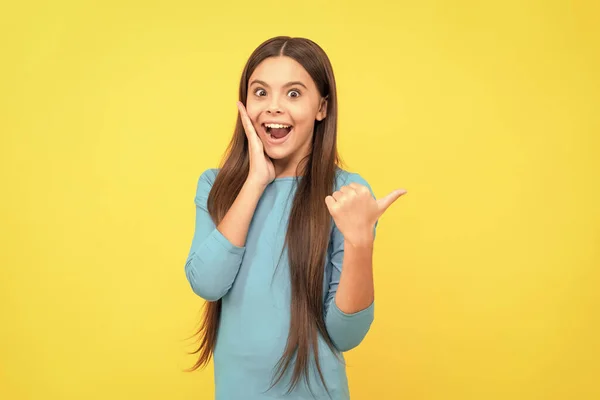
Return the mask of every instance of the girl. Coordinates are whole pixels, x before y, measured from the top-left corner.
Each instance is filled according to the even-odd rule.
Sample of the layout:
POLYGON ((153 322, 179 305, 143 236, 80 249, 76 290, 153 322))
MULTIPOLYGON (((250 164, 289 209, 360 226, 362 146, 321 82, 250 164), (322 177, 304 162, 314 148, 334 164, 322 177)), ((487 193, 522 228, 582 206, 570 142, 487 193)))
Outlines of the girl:
POLYGON ((337 110, 336 85, 329 58, 316 43, 303 38, 275 37, 261 44, 251 55, 243 71, 240 83, 237 124, 221 168, 205 170, 199 178, 195 200, 196 208, 195 232, 185 266, 186 276, 194 292, 207 301, 202 325, 198 333, 200 338, 199 357, 192 370, 205 366, 213 355, 217 400, 305 399, 349 399, 343 353, 357 346, 365 336, 373 320, 374 302, 372 255, 377 221, 384 211, 406 191, 398 190, 376 201, 368 184, 360 175, 341 170, 336 146, 337 110))

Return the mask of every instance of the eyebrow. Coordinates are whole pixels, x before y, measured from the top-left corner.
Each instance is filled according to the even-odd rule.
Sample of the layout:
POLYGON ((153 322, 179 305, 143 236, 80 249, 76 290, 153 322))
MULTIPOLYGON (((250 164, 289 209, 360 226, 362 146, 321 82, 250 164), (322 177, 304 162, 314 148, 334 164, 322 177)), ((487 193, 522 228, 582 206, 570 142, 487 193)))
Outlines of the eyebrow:
MULTIPOLYGON (((286 87, 298 85, 303 87, 308 90, 308 88, 302 82, 298 81, 293 81, 285 84, 283 87, 286 87)), ((266 87, 270 87, 267 83, 261 80, 258 80, 256 79, 252 81, 249 86, 251 86, 254 84, 258 84, 262 85, 266 87)))

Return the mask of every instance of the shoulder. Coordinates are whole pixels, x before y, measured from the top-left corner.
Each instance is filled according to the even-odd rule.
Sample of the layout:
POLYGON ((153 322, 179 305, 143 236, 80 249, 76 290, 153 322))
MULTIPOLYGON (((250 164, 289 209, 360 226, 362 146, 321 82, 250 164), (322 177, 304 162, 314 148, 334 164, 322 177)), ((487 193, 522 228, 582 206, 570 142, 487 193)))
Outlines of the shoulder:
POLYGON ((211 189, 219 170, 218 168, 213 168, 204 170, 198 179, 197 184, 197 196, 207 196, 211 189))
POLYGON ((216 168, 209 168, 211 169, 207 169, 201 173, 199 180, 199 182, 201 181, 205 182, 209 182, 213 183, 220 169, 216 168))
POLYGON ((345 186, 351 183, 356 183, 364 186, 368 188, 373 195, 373 191, 370 185, 364 177, 358 173, 344 170, 344 169, 339 168, 336 172, 335 190, 339 190, 343 186, 345 186))

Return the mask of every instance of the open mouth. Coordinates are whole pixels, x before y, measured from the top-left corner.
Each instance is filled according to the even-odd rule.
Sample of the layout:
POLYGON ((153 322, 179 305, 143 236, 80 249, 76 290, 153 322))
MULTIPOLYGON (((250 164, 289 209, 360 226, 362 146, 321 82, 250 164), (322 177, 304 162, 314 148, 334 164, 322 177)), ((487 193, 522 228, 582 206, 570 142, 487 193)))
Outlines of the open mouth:
POLYGON ((265 131, 270 138, 275 140, 279 140, 284 138, 290 133, 293 128, 293 125, 281 124, 267 123, 263 124, 265 131))

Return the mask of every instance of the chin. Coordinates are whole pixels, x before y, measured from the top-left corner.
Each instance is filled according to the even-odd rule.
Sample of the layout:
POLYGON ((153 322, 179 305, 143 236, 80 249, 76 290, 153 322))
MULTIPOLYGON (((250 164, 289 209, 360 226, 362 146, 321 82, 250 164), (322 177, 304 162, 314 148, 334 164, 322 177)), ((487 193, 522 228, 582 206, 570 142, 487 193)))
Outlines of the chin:
POLYGON ((281 151, 281 149, 273 150, 274 149, 270 149, 266 151, 266 154, 273 160, 279 160, 284 159, 289 156, 288 152, 286 151, 281 151))

